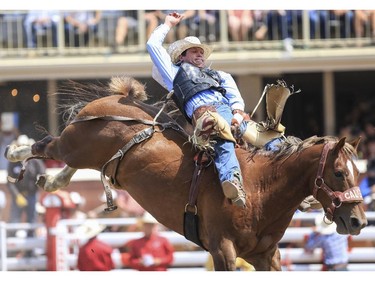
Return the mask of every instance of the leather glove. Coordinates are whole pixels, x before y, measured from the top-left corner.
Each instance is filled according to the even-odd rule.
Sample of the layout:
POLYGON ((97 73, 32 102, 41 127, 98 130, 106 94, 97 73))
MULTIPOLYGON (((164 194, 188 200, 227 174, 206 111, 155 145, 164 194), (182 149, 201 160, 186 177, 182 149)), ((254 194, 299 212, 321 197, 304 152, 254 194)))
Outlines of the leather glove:
POLYGON ((250 121, 250 116, 242 110, 236 109, 237 110, 233 110, 233 117, 231 121, 231 129, 233 136, 237 139, 239 139, 241 134, 240 130, 240 126, 243 121, 250 121))
POLYGON ((242 110, 236 109, 237 110, 233 110, 233 117, 231 123, 232 126, 240 126, 240 124, 244 121, 250 121, 250 116, 242 110))

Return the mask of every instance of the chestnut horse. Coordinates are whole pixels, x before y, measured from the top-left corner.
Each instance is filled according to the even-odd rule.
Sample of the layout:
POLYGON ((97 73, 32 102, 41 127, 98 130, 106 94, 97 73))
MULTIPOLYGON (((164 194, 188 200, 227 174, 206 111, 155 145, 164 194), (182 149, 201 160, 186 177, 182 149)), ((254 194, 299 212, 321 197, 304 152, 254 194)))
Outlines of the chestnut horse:
MULTIPOLYGON (((143 85, 131 78, 119 77, 112 79, 109 86, 96 86, 72 87, 73 99, 68 105, 69 123, 59 137, 48 136, 30 146, 9 146, 5 156, 11 161, 23 161, 26 169, 28 159, 37 157, 55 159, 67 164, 57 176, 42 175, 37 183, 47 191, 52 191, 66 186, 77 169, 89 168, 101 171, 103 183, 109 197, 109 209, 113 209, 109 187, 127 190, 136 201, 162 224, 180 234, 185 235, 184 222, 185 207, 189 200, 190 189, 196 165, 194 157, 198 153, 182 128, 172 117, 158 107, 144 103, 145 95, 143 85)), ((196 204, 200 245, 213 256, 215 270, 235 270, 235 258, 241 257, 254 266, 257 271, 281 270, 278 243, 284 234, 295 212, 304 198, 312 194, 322 205, 328 219, 336 221, 338 233, 356 235, 366 226, 367 220, 361 204, 362 198, 357 184, 359 172, 354 162, 359 139, 351 144, 342 139, 326 136, 302 140, 291 137, 285 138, 276 151, 250 148, 235 148, 241 166, 246 194, 246 206, 242 208, 234 206, 223 194, 214 165, 207 165, 200 178, 196 204)))

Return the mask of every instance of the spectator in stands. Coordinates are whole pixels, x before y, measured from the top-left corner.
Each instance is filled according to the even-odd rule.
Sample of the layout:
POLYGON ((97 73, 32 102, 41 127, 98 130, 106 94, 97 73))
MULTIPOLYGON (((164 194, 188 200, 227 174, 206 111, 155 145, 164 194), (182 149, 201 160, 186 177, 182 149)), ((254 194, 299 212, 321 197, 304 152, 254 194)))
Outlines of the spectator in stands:
POLYGON ((192 31, 191 30, 191 25, 193 21, 196 14, 196 10, 164 10, 160 11, 157 11, 157 14, 161 22, 164 22, 167 15, 174 12, 184 15, 184 20, 179 22, 174 29, 171 29, 167 34, 165 42, 167 43, 171 43, 177 40, 178 39, 182 39, 189 35, 192 31))
POLYGON ((369 35, 370 36, 372 41, 371 43, 374 44, 375 42, 375 10, 355 10, 354 13, 354 26, 355 34, 357 38, 362 37, 367 35, 366 33, 365 35, 365 30, 368 29, 370 34, 369 35))
POLYGON ((102 45, 111 47, 112 51, 116 51, 116 42, 115 44, 116 32, 118 23, 118 19, 123 15, 123 11, 121 10, 105 10, 101 11, 101 17, 100 22, 98 28, 98 33, 97 33, 99 44, 102 45))
MULTIPOLYGON (((334 23, 339 26, 335 28, 338 28, 339 34, 341 38, 350 38, 353 29, 354 15, 354 11, 350 10, 329 10, 329 22, 334 23)), ((331 36, 332 39, 335 36, 331 36)))
POLYGON ((4 11, 0 13, 0 45, 9 48, 24 48, 25 36, 25 32, 23 24, 26 16, 26 10, 7 10, 9 11, 4 11), (15 29, 18 32, 14 32, 15 29))
MULTIPOLYGON (((119 48, 124 45, 128 36, 130 30, 134 30, 138 24, 138 16, 137 11, 133 10, 126 10, 122 11, 110 11, 116 14, 115 18, 116 18, 115 42, 113 49, 115 53, 119 51, 119 48)), ((146 10, 144 14, 144 18, 146 22, 146 37, 148 38, 151 33, 157 26, 159 21, 158 14, 156 10, 146 10)), ((134 37, 134 43, 136 40, 134 37)))
MULTIPOLYGON (((27 168, 24 174, 24 178, 20 181, 14 183, 8 180, 7 185, 11 194, 11 206, 9 222, 12 223, 19 223, 23 222, 23 214, 25 213, 27 223, 36 223, 37 221, 36 205, 39 193, 39 188, 36 184, 38 174, 44 174, 46 169, 43 161, 39 159, 32 159, 27 162, 27 168)), ((18 178, 22 168, 22 162, 9 162, 7 172, 9 177, 18 178)), ((31 145, 35 142, 33 139, 29 139, 26 135, 21 135, 17 138, 16 143, 18 146, 23 145, 31 145)), ((34 237, 35 235, 34 230, 29 230, 27 234, 28 237, 34 237)))
MULTIPOLYGON (((263 27, 256 32, 261 35, 255 35, 256 39, 258 39, 257 37, 264 34, 266 29, 268 33, 268 38, 271 40, 283 40, 284 49, 289 52, 294 49, 293 40, 298 38, 302 34, 302 30, 304 11, 302 10, 269 10, 264 17, 267 24, 267 28, 263 27)), ((309 10, 307 14, 309 22, 309 26, 310 38, 315 38, 317 31, 318 27, 320 36, 325 29, 325 25, 327 22, 327 12, 323 11, 309 10)))
POLYGON ((137 24, 137 16, 136 11, 123 10, 121 15, 118 19, 117 22, 115 39, 116 47, 116 52, 119 47, 124 46, 126 40, 128 36, 129 30, 134 29, 136 28, 137 24))
POLYGON ((39 11, 29 11, 24 22, 25 29, 27 38, 27 48, 35 48, 42 45, 38 40, 39 36, 46 36, 46 42, 48 47, 57 47, 57 30, 60 19, 59 11, 51 10, 43 10, 39 11))
POLYGON ((70 47, 83 47, 88 44, 89 40, 93 39, 97 32, 98 24, 101 19, 101 11, 71 11, 64 14, 65 26, 65 43, 70 47))
POLYGON ((112 256, 113 248, 108 244, 102 241, 97 236, 105 229, 105 225, 101 225, 95 220, 87 220, 84 224, 77 229, 77 233, 80 237, 84 237, 86 240, 84 244, 80 247, 77 260, 77 266, 78 270, 83 271, 109 271, 115 268, 115 265, 112 256))
POLYGON ((284 10, 269 10, 266 17, 268 37, 271 40, 283 40, 283 43, 285 51, 290 52, 294 49, 292 41, 292 35, 290 31, 291 26, 290 24, 291 16, 290 11, 284 10))
POLYGON ((254 24, 254 39, 259 40, 264 40, 266 37, 268 29, 267 26, 267 11, 265 10, 253 10, 254 24))
POLYGON ((230 36, 232 40, 237 42, 240 41, 248 41, 249 39, 249 33, 252 28, 254 24, 253 14, 251 10, 229 10, 227 11, 228 15, 228 27, 230 36))
POLYGON ((146 10, 144 15, 146 23, 146 35, 147 39, 148 39, 154 29, 158 26, 159 20, 158 15, 156 10, 146 10))
POLYGON ((349 240, 348 242, 349 236, 347 235, 341 235, 336 232, 336 225, 333 221, 332 223, 327 223, 323 213, 316 216, 315 223, 315 228, 311 234, 306 238, 306 242, 304 247, 306 252, 311 253, 317 248, 321 248, 322 250, 323 271, 347 271, 347 267, 349 260, 349 240))
POLYGON ((149 213, 145 212, 141 219, 143 233, 143 237, 128 241, 119 251, 127 255, 127 259, 121 259, 126 261, 125 266, 128 266, 139 271, 167 271, 168 267, 172 264, 173 260, 174 249, 170 242, 164 237, 159 234, 159 229, 160 225, 156 219, 149 213))
POLYGON ((220 29, 219 14, 219 10, 199 10, 194 17, 193 21, 189 27, 194 31, 195 36, 199 38, 201 42, 215 42, 219 33, 220 29))

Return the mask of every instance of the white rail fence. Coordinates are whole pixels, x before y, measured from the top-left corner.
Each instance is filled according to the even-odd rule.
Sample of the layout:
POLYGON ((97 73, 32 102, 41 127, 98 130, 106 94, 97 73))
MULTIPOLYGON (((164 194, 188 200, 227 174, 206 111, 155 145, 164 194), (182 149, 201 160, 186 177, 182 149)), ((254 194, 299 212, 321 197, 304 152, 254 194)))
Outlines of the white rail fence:
MULTIPOLYGON (((47 261, 46 252, 46 237, 7 237, 8 231, 24 230, 36 228, 45 228, 44 224, 29 224, 25 223, 15 224, 8 224, 0 221, 0 258, 2 271, 37 270, 46 270, 47 261), (40 253, 35 257, 14 257, 15 252, 33 250, 40 253)), ((57 270, 76 270, 78 246, 83 239, 74 233, 70 233, 68 229, 81 224, 83 220, 60 220, 53 231, 57 239, 57 270)), ((175 246, 184 248, 175 252, 173 265, 170 270, 204 270, 209 254, 181 235, 171 231, 162 231, 161 234, 167 238, 175 246)), ((375 244, 375 227, 371 225, 362 230, 360 235, 351 237, 352 242, 370 242, 371 246, 352 248, 349 254, 350 259, 349 270, 360 271, 375 270, 375 249, 371 243, 375 244)), ((289 260, 291 264, 288 270, 321 270, 321 250, 317 249, 311 254, 304 252, 303 248, 280 248, 282 260, 289 260)), ((142 232, 104 232, 99 234, 99 238, 111 245, 115 249, 122 246, 131 239, 142 237, 142 232)), ((289 227, 280 242, 285 243, 303 243, 306 236, 312 231, 312 227, 289 227)), ((120 219, 99 219, 101 224, 110 225, 131 225, 137 222, 135 218, 122 218, 120 219)), ((293 219, 308 223, 313 223, 316 213, 297 213, 293 219)), ((112 255, 117 270, 131 270, 122 264, 121 255, 116 249, 112 255)), ((375 212, 366 212, 369 221, 375 221, 375 212)))

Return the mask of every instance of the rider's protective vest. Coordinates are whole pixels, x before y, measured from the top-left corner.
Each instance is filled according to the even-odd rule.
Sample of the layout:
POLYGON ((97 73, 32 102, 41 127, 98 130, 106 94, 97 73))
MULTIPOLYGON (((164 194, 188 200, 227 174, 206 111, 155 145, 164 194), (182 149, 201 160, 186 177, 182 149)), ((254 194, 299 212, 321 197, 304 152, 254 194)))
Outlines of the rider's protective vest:
POLYGON ((176 75, 173 81, 173 87, 174 93, 172 97, 177 106, 191 124, 192 120, 186 115, 184 108, 187 101, 196 94, 204 90, 213 89, 225 95, 226 91, 221 85, 222 80, 220 75, 217 71, 207 68, 200 68, 188 63, 182 63, 179 70, 176 75))

